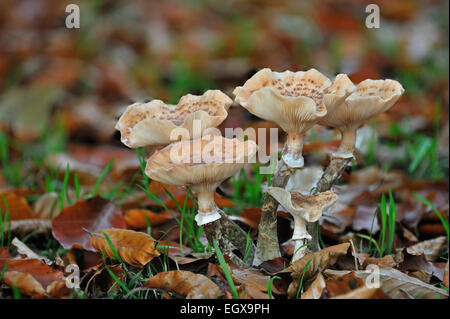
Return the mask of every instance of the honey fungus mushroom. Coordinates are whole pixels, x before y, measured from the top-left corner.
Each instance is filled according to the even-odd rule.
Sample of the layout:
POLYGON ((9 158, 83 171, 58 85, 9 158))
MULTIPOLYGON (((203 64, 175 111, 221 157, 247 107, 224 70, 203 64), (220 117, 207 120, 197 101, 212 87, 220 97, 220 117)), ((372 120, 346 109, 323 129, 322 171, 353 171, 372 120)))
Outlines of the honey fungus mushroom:
POLYGON ((256 143, 250 140, 243 142, 236 139, 230 139, 219 136, 208 135, 194 140, 182 141, 172 144, 153 154, 148 160, 145 172, 152 179, 163 183, 180 186, 188 186, 197 197, 198 203, 198 214, 194 217, 198 225, 203 225, 218 220, 221 216, 214 202, 214 194, 217 187, 226 179, 237 173, 244 165, 247 161, 255 156, 257 149, 256 143))
POLYGON ((282 188, 276 187, 268 187, 268 193, 276 199, 293 217, 294 221, 294 232, 292 238, 295 243, 294 255, 293 256, 292 261, 297 260, 304 256, 307 249, 306 245, 312 238, 307 231, 307 223, 317 221, 321 216, 324 210, 330 207, 337 199, 337 195, 332 191, 328 191, 314 195, 308 196, 303 195, 297 192, 290 192, 282 188))
POLYGON ((311 69, 305 72, 301 71, 295 72, 288 71, 282 72, 274 72, 266 68, 261 70, 245 82, 244 86, 235 88, 234 92, 236 101, 253 114, 263 119, 274 122, 287 132, 287 150, 282 156, 285 163, 292 168, 300 168, 304 166, 304 161, 302 153, 304 135, 318 120, 326 115, 328 110, 332 110, 341 103, 355 89, 353 84, 345 74, 339 74, 333 82, 317 70, 311 69))
POLYGON ((328 112, 326 116, 321 118, 318 123, 321 125, 334 127, 340 130, 342 134, 342 138, 341 143, 337 151, 333 155, 334 158, 353 158, 353 154, 355 145, 357 130, 362 124, 381 113, 385 112, 395 104, 404 92, 402 85, 397 81, 388 79, 384 80, 374 80, 368 79, 359 83, 353 93, 346 98, 344 103, 339 104, 336 108, 328 112))
POLYGON ((145 146, 167 145, 174 141, 180 140, 182 136, 177 134, 173 134, 174 130, 178 128, 182 128, 186 129, 190 139, 194 138, 194 133, 199 133, 199 138, 206 129, 216 127, 222 123, 228 115, 227 110, 233 101, 226 95, 219 90, 208 90, 203 95, 199 96, 188 94, 182 97, 177 105, 166 104, 160 100, 153 100, 147 103, 136 103, 129 105, 118 121, 115 128, 121 132, 121 140, 127 147, 134 148, 145 146), (194 121, 199 119, 199 132, 194 132, 194 121))

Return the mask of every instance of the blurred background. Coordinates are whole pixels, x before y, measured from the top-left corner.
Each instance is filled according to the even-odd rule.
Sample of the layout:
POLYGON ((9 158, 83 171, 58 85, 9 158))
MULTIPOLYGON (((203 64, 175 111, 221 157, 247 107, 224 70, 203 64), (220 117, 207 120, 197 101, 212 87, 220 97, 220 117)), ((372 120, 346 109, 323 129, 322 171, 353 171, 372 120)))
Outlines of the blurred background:
MULTIPOLYGON (((10 184, 35 184, 23 170, 34 170, 52 154, 64 152, 80 161, 102 168, 111 157, 129 159, 128 165, 135 157, 135 152, 124 149, 114 128, 118 117, 129 103, 157 98, 174 104, 185 93, 201 94, 208 89, 220 89, 230 95, 235 86, 241 85, 258 70, 265 67, 278 71, 315 68, 332 78, 338 73, 347 73, 355 83, 365 79, 392 78, 401 82, 406 92, 398 103, 359 132, 358 139, 358 165, 367 166, 375 164, 385 169, 399 168, 412 178, 437 180, 448 179, 449 23, 447 0, 369 0, 305 1, 269 0, 229 1, 207 0, 128 1, 1 0, 0 5, 0 124, 3 165, 18 165, 16 171, 3 172, 3 180, 10 184), (70 2, 80 6, 81 29, 67 29, 65 8, 70 2), (366 6, 371 3, 379 5, 381 17, 379 30, 365 27, 366 6)), ((317 127, 312 131, 306 152, 317 150, 325 154, 317 160, 322 162, 339 144, 339 133, 317 127)), ((272 126, 253 117, 241 107, 234 104, 223 127, 272 126)))

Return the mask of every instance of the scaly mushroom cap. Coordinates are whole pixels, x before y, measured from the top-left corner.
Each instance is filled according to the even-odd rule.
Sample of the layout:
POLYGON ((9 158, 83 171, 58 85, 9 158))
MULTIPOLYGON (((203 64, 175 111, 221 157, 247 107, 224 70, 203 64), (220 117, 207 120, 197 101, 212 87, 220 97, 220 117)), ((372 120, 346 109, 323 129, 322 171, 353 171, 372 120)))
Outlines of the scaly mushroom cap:
POLYGON ((322 214, 322 212, 333 204, 337 199, 337 195, 331 190, 314 195, 309 196, 305 196, 300 193, 294 192, 290 192, 282 188, 276 187, 268 187, 268 193, 272 196, 288 211, 293 215, 299 216, 309 222, 314 222, 318 220, 322 214))
MULTIPOLYGON (((222 123, 228 115, 227 111, 232 102, 230 98, 219 90, 208 90, 203 95, 199 96, 189 94, 182 97, 177 105, 166 104, 160 100, 156 100, 146 103, 136 103, 129 105, 124 113, 120 118, 115 128, 121 132, 121 142, 131 148, 154 145, 166 145, 174 141, 171 139, 171 133, 176 127, 186 128, 193 139, 193 124, 194 120, 200 120, 201 128, 199 134, 202 134, 206 129, 216 127, 222 123)), ((180 136, 172 137, 179 140, 180 136)))
POLYGON ((249 159, 256 155, 257 147, 256 143, 250 140, 243 142, 236 139, 230 139, 219 136, 211 136, 209 135, 198 139, 183 141, 172 144, 159 151, 157 151, 148 159, 145 173, 152 179, 163 183, 180 186, 190 186, 194 193, 207 192, 215 191, 218 185, 228 178, 237 173, 249 159))
POLYGON ((402 85, 397 81, 388 79, 384 80, 372 80, 368 79, 361 82, 357 85, 355 90, 351 95, 346 98, 344 103, 340 104, 332 111, 328 112, 326 116, 317 121, 321 125, 329 126, 337 128, 343 131, 349 129, 356 129, 363 123, 375 116, 386 111, 395 104, 404 92, 402 85))
POLYGON ((305 72, 301 71, 295 72, 288 71, 282 72, 274 72, 266 68, 256 73, 241 87, 237 87, 233 92, 236 101, 253 114, 263 119, 277 123, 285 132, 303 133, 312 127, 318 119, 326 115, 328 109, 333 109, 348 96, 353 88, 351 81, 344 75, 338 75, 334 83, 317 70, 311 69, 305 72))

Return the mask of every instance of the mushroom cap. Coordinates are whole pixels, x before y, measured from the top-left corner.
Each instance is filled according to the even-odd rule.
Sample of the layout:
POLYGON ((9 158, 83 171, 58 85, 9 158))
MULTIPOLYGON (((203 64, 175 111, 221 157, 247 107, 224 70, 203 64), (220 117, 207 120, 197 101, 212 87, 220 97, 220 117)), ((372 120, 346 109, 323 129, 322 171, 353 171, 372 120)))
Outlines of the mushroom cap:
POLYGON ((250 140, 243 142, 236 139, 230 139, 219 136, 213 136, 209 135, 193 140, 181 141, 170 145, 155 153, 148 159, 145 171, 148 177, 152 179, 163 183, 180 186, 190 186, 195 193, 215 191, 218 185, 228 178, 237 173, 249 159, 255 156, 257 149, 256 143, 250 140))
POLYGON ((250 112, 260 118, 274 122, 280 126, 285 132, 292 132, 303 133, 313 126, 318 119, 326 115, 328 107, 332 109, 338 104, 342 102, 351 92, 352 88, 348 83, 350 80, 343 75, 339 75, 333 84, 325 75, 314 69, 311 69, 305 72, 301 71, 295 72, 288 71, 282 72, 274 72, 267 68, 261 70, 245 82, 244 86, 236 88, 233 93, 237 97, 234 99, 250 112))
POLYGON ((318 121, 319 125, 331 126, 342 130, 351 129, 355 129, 371 118, 386 111, 395 104, 404 92, 402 85, 397 81, 388 79, 384 80, 374 80, 368 79, 359 83, 353 93, 346 98, 344 103, 340 104, 332 111, 318 121))
POLYGON ((154 145, 166 145, 172 142, 170 134, 175 128, 179 127, 187 129, 192 139, 193 135, 193 124, 194 120, 200 120, 201 128, 200 134, 204 132, 206 129, 216 127, 222 123, 228 115, 227 111, 233 101, 226 95, 219 90, 209 90, 200 96, 189 94, 182 97, 177 105, 166 104, 160 100, 153 100, 147 103, 136 103, 129 105, 116 124, 115 128, 121 132, 121 142, 131 148, 154 145))
POLYGON ((309 166, 311 167, 306 167, 300 170, 296 170, 289 179, 285 189, 288 191, 301 193, 301 194, 306 196, 310 194, 311 190, 315 187, 322 176, 324 172, 321 166, 309 166))
POLYGON ((318 220, 322 214, 322 212, 333 204, 337 199, 337 195, 331 190, 313 195, 309 196, 305 196, 300 193, 294 192, 290 192, 282 188, 276 187, 268 187, 268 193, 272 196, 289 212, 293 215, 301 217, 309 222, 314 222, 318 220))

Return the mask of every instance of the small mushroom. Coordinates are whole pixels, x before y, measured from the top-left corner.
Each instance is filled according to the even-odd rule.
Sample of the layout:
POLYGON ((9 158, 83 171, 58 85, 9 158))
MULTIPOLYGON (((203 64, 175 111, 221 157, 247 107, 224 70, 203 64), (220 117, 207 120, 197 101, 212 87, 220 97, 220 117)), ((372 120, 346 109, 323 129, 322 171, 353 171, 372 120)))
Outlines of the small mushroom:
POLYGON ((386 111, 395 104, 404 92, 402 85, 397 81, 388 79, 384 80, 372 80, 368 79, 359 83, 353 93, 345 99, 345 102, 340 104, 317 122, 321 125, 330 126, 339 129, 342 134, 342 141, 337 151, 333 155, 334 158, 353 158, 357 129, 365 122, 381 113, 386 111))
POLYGON ((276 187, 268 187, 268 193, 276 199, 294 218, 294 232, 292 238, 295 243, 294 255, 292 261, 298 260, 305 255, 307 249, 306 245, 308 241, 312 239, 306 228, 308 222, 315 222, 320 218, 324 210, 331 206, 337 199, 337 196, 332 190, 314 195, 306 196, 296 192, 290 192, 282 188, 276 187))
POLYGON ((203 225, 217 220, 221 217, 214 202, 214 193, 217 187, 226 179, 237 173, 244 165, 247 161, 255 156, 257 149, 256 143, 250 140, 243 142, 236 139, 230 139, 219 136, 208 135, 201 138, 174 143, 153 154, 148 160, 145 172, 151 179, 164 183, 179 186, 189 186, 194 194, 197 196, 198 204, 198 214, 194 217, 198 225, 203 225))
POLYGON ((323 170, 321 166, 313 166, 309 167, 305 167, 303 170, 298 170, 292 174, 285 188, 287 190, 291 192, 298 192, 304 195, 310 195, 312 189, 316 186, 318 181, 319 181, 323 174, 323 170))
POLYGON ((327 109, 332 110, 345 100, 354 88, 354 86, 345 74, 339 74, 333 82, 317 70, 313 69, 306 71, 293 72, 289 71, 281 72, 274 72, 266 68, 258 72, 241 87, 236 87, 233 93, 236 101, 253 114, 263 119, 275 122, 287 133, 287 150, 282 156, 285 163, 292 168, 300 168, 304 166, 304 161, 302 153, 304 135, 318 120, 326 115, 327 109))
POLYGON ((121 132, 121 142, 131 148, 135 148, 145 146, 167 145, 174 141, 181 139, 181 136, 170 136, 174 129, 179 128, 185 128, 190 135, 189 139, 200 136, 194 136, 194 120, 200 120, 201 127, 198 133, 201 135, 206 129, 216 127, 222 123, 228 115, 227 110, 233 101, 226 95, 219 90, 208 90, 203 95, 199 96, 188 94, 182 97, 177 105, 166 104, 160 100, 153 100, 147 103, 136 103, 129 105, 118 121, 115 128, 121 132))

